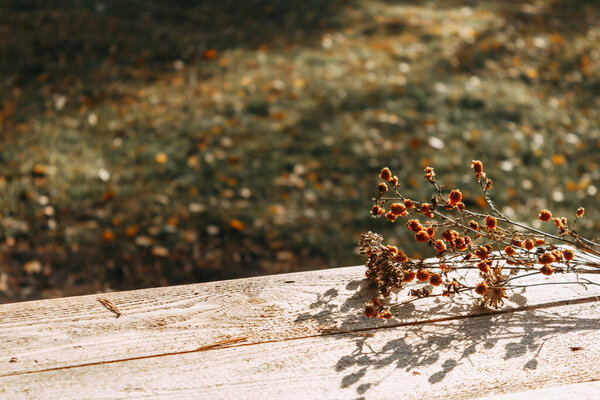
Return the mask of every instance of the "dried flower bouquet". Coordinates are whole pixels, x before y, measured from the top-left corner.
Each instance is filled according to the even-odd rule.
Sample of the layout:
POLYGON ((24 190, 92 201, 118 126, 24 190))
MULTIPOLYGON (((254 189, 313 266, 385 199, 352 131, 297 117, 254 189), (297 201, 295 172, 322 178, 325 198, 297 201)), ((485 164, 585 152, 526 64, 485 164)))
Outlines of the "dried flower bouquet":
MULTIPOLYGON (((579 235, 576 229, 577 220, 584 216, 585 210, 581 207, 577 209, 571 223, 564 217, 553 217, 549 210, 539 211, 538 220, 556 225, 557 234, 548 233, 509 219, 494 204, 488 195, 494 184, 484 171, 481 161, 473 161, 471 165, 487 206, 487 213, 470 211, 463 202, 463 196, 459 188, 447 192, 437 181, 433 168, 425 167, 425 177, 436 191, 428 202, 418 202, 401 193, 397 177, 386 167, 378 174, 381 180, 371 213, 375 217, 384 217, 391 222, 404 221, 417 242, 425 243, 434 249, 437 257, 430 259, 410 259, 403 250, 391 245, 386 245, 382 236, 372 232, 364 233, 359 241, 360 253, 366 256, 366 277, 376 284, 378 293, 365 308, 365 316, 391 319, 393 308, 425 297, 448 296, 469 291, 480 297, 480 305, 499 308, 507 297, 507 290, 533 285, 519 280, 534 275, 556 275, 566 273, 600 273, 600 244, 579 235), (408 295, 413 299, 392 305, 383 305, 391 293, 409 287, 408 295), (462 273, 466 270, 476 270, 480 278, 477 283, 466 282, 462 273)), ((558 280, 534 284, 536 285, 576 283, 586 285, 599 285, 587 279, 578 277, 575 281, 558 280)))

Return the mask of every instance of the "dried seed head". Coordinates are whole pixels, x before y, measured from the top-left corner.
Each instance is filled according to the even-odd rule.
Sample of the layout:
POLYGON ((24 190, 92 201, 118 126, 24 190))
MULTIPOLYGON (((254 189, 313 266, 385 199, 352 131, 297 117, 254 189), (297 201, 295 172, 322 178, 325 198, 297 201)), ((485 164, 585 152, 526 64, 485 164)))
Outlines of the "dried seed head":
POLYGON ((378 192, 381 194, 385 194, 387 192, 388 188, 386 184, 384 183, 380 183, 377 187, 378 192))
POLYGON ((478 283, 475 288, 475 292, 480 295, 484 295, 487 291, 488 287, 487 283, 485 281, 481 281, 483 282, 478 283))
POLYGON ((385 214, 386 219, 392 222, 395 222, 396 218, 396 215, 393 214, 393 212, 389 211, 385 214))
POLYGON ((433 168, 431 167, 426 167, 425 170, 425 178, 431 182, 433 182, 434 181, 435 173, 433 168))
POLYGON ((395 255, 394 260, 401 263, 406 262, 408 259, 407 255, 401 250, 398 250, 398 253, 395 255))
POLYGON ((535 245, 540 246, 545 245, 546 243, 545 239, 543 238, 535 238, 535 245))
POLYGON ((410 282, 414 279, 416 275, 415 271, 411 270, 404 273, 403 282, 410 282))
POLYGON ((504 251, 506 254, 506 255, 511 257, 515 255, 516 253, 515 249, 514 248, 510 246, 506 246, 504 250, 504 251))
POLYGON ((488 263, 484 261, 480 261, 477 265, 478 269, 483 273, 487 273, 490 271, 490 267, 488 263))
POLYGON ((570 249, 564 249, 562 253, 565 260, 570 261, 574 259, 574 255, 575 255, 574 251, 570 249))
POLYGON ((378 318, 382 319, 386 319, 387 320, 392 318, 392 313, 388 310, 383 310, 378 314, 378 318))
POLYGON ((379 177, 383 180, 389 181, 391 179, 392 175, 390 170, 388 167, 384 167, 381 171, 379 175, 379 177))
POLYGON ((577 219, 578 218, 584 217, 583 216, 585 212, 585 209, 583 207, 579 207, 576 212, 577 219))
POLYGON ((496 218, 489 215, 488 215, 485 220, 487 229, 490 230, 494 230, 497 226, 497 220, 496 218))
POLYGON ((519 247, 519 248, 523 247, 523 241, 521 239, 517 238, 513 238, 511 241, 511 245, 515 247, 519 247))
POLYGON ((552 217, 552 216, 551 212, 545 209, 544 209, 539 213, 538 218, 539 220, 544 222, 549 221, 552 217))
POLYGON ((406 208, 404 204, 398 203, 392 203, 390 207, 391 212, 395 215, 400 216, 406 215, 406 208))
POLYGON ((374 318, 377 316, 377 312, 375 308, 373 306, 369 305, 368 304, 365 308, 364 313, 365 316, 369 318, 374 318))
POLYGON ((530 239, 526 239, 524 243, 525 248, 528 250, 532 250, 534 247, 534 241, 530 239))
POLYGON ((437 274, 432 274, 430 277, 429 283, 433 286, 438 286, 442 284, 442 279, 441 275, 437 274))
POLYGON ((404 205, 405 205, 407 209, 412 209, 414 207, 414 203, 413 201, 409 199, 405 199, 404 201, 404 205))
POLYGON ((443 240, 436 240, 433 244, 434 247, 436 251, 441 252, 445 251, 446 249, 446 245, 443 240))
POLYGON ((474 230, 478 231, 479 229, 479 225, 476 221, 472 220, 470 220, 469 223, 469 227, 474 230))
POLYGON ((540 272, 545 275, 550 275, 554 272, 554 268, 548 265, 544 265, 541 269, 540 267, 540 272))
POLYGON ((417 281, 424 282, 428 280, 430 276, 430 272, 428 270, 424 269, 419 269, 416 274, 417 281))
POLYGON ((426 242, 429 240, 429 236, 425 230, 421 230, 416 233, 415 234, 415 239, 419 242, 426 242))
POLYGON ((419 221, 415 219, 412 219, 407 222, 407 226, 409 229, 410 230, 416 233, 424 229, 420 222, 419 221))
POLYGON ((457 238, 459 236, 458 232, 457 232, 453 230, 445 230, 441 235, 442 239, 449 243, 452 243, 456 237, 457 238))
POLYGON ((425 229, 428 235, 428 236, 433 237, 436 231, 436 227, 432 225, 425 229))
POLYGON ((431 205, 427 203, 422 203, 424 204, 421 204, 419 211, 424 214, 427 215, 431 212, 431 205))
POLYGON ((382 214, 386 211, 384 209, 377 205, 374 205, 372 208, 371 213, 373 216, 377 216, 382 214))
POLYGON ((463 197, 461 192, 457 189, 455 189, 451 191, 449 195, 449 200, 451 204, 455 205, 461 202, 463 197))
POLYGON ((545 265, 549 264, 555 261, 555 256, 550 253, 547 252, 543 254, 538 258, 538 262, 545 265))
POLYGON ((477 176, 478 178, 483 172, 483 166, 481 161, 477 160, 473 160, 471 166, 472 170, 473 169, 477 176))

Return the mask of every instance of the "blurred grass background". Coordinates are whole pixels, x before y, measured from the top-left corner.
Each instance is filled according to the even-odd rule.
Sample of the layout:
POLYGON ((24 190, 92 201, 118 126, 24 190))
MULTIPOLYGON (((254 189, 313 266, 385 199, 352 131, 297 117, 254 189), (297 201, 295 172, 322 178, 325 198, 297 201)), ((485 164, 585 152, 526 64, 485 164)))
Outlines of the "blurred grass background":
MULTIPOLYGON (((245 0, 161 1, 6 1, 0 7, 0 301, 13 301, 360 264, 355 247, 359 233, 374 229, 401 246, 408 238, 405 229, 368 216, 380 168, 389 165, 410 197, 427 200, 431 194, 421 172, 430 164, 446 186, 461 186, 468 206, 480 207, 481 201, 469 167, 471 159, 481 159, 495 183, 493 197, 509 216, 535 225, 538 210, 543 207, 570 218, 579 205, 588 208, 579 232, 597 237, 600 137, 600 6, 594 1, 373 1, 309 0, 301 2, 245 0)), ((411 244, 408 254, 426 254, 411 244)))

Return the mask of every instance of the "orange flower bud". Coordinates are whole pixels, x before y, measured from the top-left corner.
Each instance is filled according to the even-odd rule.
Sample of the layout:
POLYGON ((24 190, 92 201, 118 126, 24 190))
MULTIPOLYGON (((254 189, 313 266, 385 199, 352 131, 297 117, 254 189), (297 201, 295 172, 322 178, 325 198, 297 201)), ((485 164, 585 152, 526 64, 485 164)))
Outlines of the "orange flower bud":
POLYGON ((430 272, 427 270, 423 269, 419 269, 416 274, 417 281, 424 282, 428 280, 430 276, 430 272))
POLYGON ((434 286, 438 286, 441 285, 443 280, 442 279, 441 275, 437 274, 432 274, 430 277, 429 283, 434 286))
POLYGON ((480 295, 482 295, 486 293, 488 288, 488 286, 486 282, 484 280, 476 285, 475 292, 480 295))
POLYGON ((381 171, 379 175, 379 177, 383 180, 389 181, 391 179, 392 175, 390 170, 388 167, 384 167, 381 171))
POLYGON ((461 192, 457 189, 455 189, 451 191, 449 195, 449 200, 451 204, 455 205, 461 202, 463 197, 461 192))
POLYGON ((429 240, 429 236, 425 230, 421 230, 414 234, 415 239, 419 242, 426 242, 429 240))

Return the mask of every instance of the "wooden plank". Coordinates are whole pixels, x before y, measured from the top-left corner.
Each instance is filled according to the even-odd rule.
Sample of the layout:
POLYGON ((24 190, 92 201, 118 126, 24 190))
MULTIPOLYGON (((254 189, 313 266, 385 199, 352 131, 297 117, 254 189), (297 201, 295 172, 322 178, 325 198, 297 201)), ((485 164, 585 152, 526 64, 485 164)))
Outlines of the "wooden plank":
POLYGON ((600 398, 600 381, 589 381, 591 382, 586 382, 560 386, 520 392, 489 396, 481 399, 482 400, 561 400, 569 398, 580 400, 596 400, 600 398))
MULTIPOLYGON (((246 344, 309 337, 321 334, 327 328, 353 330, 409 323, 420 323, 438 318, 453 318, 487 311, 473 308, 471 299, 463 297, 453 302, 428 299, 407 307, 398 313, 398 318, 386 322, 365 318, 361 311, 373 293, 363 279, 364 267, 344 268, 247 279, 107 294, 103 295, 116 304, 123 314, 118 318, 97 301, 97 296, 86 296, 11 304, 0 306, 0 352, 6 364, 0 372, 0 376, 78 365, 193 351, 200 347, 226 340, 244 338, 246 344), (15 357, 16 362, 7 362, 15 357)), ((536 287, 528 290, 529 304, 537 305, 563 299, 583 298, 600 294, 597 288, 587 291, 578 285, 558 288, 536 287)), ((512 307, 527 305, 524 297, 517 293, 512 296, 512 307)))
POLYGON ((372 338, 353 333, 329 335, 246 345, 237 342, 228 347, 182 354, 177 354, 0 377, 0 397, 31 398, 228 398, 260 399, 265 398, 356 398, 463 399, 588 381, 600 378, 600 365, 597 354, 600 341, 600 306, 597 301, 570 305, 390 328, 371 330, 372 338))

